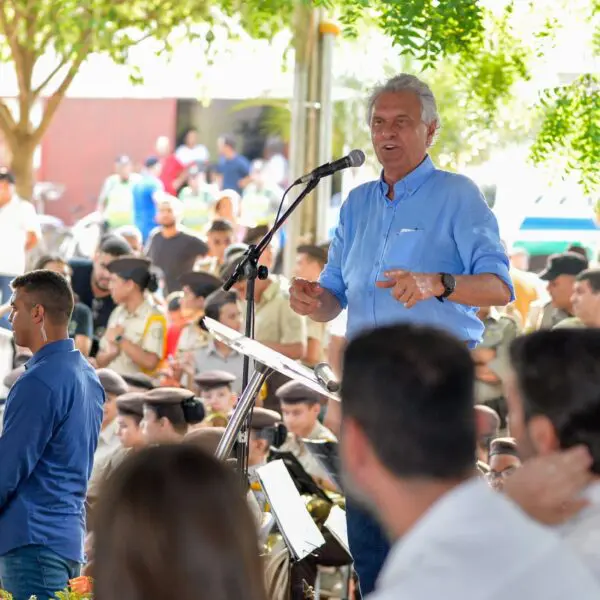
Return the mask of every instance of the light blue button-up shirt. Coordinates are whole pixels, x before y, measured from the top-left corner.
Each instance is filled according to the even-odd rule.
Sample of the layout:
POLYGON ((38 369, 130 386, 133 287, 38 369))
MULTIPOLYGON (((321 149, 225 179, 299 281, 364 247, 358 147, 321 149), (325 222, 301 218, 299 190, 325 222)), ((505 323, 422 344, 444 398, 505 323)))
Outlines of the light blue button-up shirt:
POLYGON ((321 285, 335 295, 343 309, 348 308, 347 338, 352 338, 362 331, 393 323, 410 322, 440 327, 449 331, 472 347, 481 341, 484 326, 476 314, 477 308, 432 298, 421 302, 409 309, 393 298, 390 289, 376 288, 376 281, 386 279, 384 272, 395 268, 425 273, 447 273, 458 275, 495 274, 513 290, 509 272, 509 261, 500 240, 497 221, 474 182, 466 177, 437 169, 427 156, 418 167, 394 186, 394 201, 387 199, 388 186, 382 179, 364 184, 353 190, 341 208, 339 224, 329 250, 328 262, 320 278, 321 285))

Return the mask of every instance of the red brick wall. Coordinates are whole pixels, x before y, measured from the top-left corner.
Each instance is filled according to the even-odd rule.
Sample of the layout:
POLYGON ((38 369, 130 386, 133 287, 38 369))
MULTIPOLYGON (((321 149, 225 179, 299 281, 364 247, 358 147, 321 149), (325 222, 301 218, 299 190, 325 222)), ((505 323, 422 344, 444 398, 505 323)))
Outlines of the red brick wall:
POLYGON ((154 153, 154 144, 158 136, 166 135, 172 138, 175 134, 177 101, 172 99, 89 99, 66 98, 61 104, 42 143, 42 162, 38 177, 38 181, 49 181, 65 185, 66 189, 61 201, 46 206, 46 213, 60 217, 69 224, 95 209, 96 201, 104 178, 112 172, 114 160, 120 154, 128 154, 134 162, 141 165, 146 157, 154 153))

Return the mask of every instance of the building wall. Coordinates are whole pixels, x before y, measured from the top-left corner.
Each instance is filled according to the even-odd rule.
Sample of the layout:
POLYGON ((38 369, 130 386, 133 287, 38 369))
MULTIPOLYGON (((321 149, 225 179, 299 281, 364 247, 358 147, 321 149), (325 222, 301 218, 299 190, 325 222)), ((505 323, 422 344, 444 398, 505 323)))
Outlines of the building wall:
POLYGON ((95 209, 98 194, 105 177, 112 172, 114 160, 120 154, 128 154, 136 165, 141 165, 146 157, 153 154, 157 136, 166 135, 173 139, 175 134, 177 103, 176 99, 98 99, 64 98, 42 142, 42 159, 37 181, 48 181, 64 185, 65 193, 59 202, 47 204, 45 212, 59 217, 69 224, 84 216, 95 209))

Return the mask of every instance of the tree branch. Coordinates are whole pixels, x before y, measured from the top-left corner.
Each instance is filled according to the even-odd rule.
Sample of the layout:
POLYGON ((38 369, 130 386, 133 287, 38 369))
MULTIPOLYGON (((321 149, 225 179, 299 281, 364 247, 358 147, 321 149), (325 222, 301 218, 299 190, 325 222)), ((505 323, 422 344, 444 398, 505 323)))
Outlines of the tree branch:
POLYGON ((0 130, 2 130, 6 137, 10 138, 14 137, 14 130, 16 127, 16 123, 12 114, 7 106, 4 101, 0 101, 0 130))
POLYGON ((68 57, 65 56, 59 63, 42 82, 36 88, 32 90, 32 95, 33 99, 37 98, 43 90, 58 73, 62 69, 66 66, 69 60, 68 57))
MULTIPOLYGON (((46 132, 55 113, 68 88, 71 84, 85 59, 88 57, 91 46, 91 42, 87 40, 83 42, 83 46, 79 54, 70 67, 65 77, 60 85, 48 100, 39 126, 33 133, 33 138, 38 142, 46 132)), ((88 31, 87 37, 88 39, 91 33, 88 31)))

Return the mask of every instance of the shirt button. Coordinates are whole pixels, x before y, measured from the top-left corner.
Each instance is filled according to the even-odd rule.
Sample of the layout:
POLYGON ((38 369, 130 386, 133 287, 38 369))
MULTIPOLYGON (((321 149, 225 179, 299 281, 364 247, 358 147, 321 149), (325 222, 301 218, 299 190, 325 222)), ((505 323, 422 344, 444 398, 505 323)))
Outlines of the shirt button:
POLYGON ((376 267, 379 267, 380 263, 379 261, 376 261, 375 264, 376 267))

